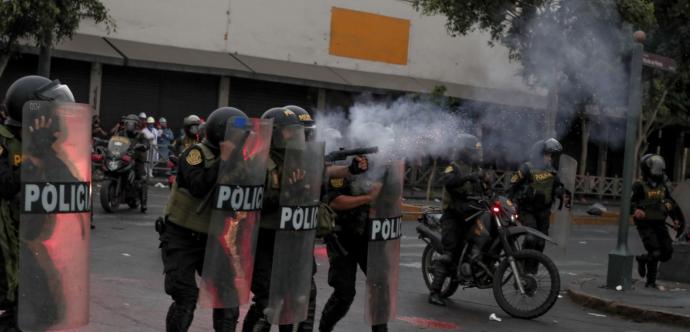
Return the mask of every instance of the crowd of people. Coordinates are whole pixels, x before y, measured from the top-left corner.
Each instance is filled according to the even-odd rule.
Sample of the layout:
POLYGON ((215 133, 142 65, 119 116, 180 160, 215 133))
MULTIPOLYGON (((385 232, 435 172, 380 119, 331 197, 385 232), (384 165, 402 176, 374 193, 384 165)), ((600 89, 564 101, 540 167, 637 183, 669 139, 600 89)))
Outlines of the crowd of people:
MULTIPOLYGON (((183 127, 180 131, 179 135, 175 135, 174 131, 168 126, 168 122, 165 117, 161 117, 157 120, 152 116, 147 116, 143 111, 137 115, 136 131, 144 136, 148 143, 149 148, 145 160, 145 174, 149 177, 153 177, 156 166, 160 163, 166 163, 170 158, 178 155, 186 148, 195 143, 199 142, 202 136, 204 121, 198 116, 194 115, 190 115, 184 118, 183 127)), ((125 118, 128 116, 123 116, 117 124, 109 130, 103 129, 99 115, 93 115, 92 132, 93 137, 100 140, 107 141, 110 137, 120 135, 125 128, 125 118)))

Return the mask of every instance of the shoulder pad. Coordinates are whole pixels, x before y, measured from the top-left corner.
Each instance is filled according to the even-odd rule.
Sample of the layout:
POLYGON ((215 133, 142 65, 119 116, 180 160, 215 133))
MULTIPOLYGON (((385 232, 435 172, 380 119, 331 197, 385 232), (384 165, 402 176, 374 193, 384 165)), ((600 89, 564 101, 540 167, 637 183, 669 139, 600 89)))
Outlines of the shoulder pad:
POLYGON ((7 138, 14 138, 14 136, 9 130, 6 126, 0 124, 0 136, 7 138))

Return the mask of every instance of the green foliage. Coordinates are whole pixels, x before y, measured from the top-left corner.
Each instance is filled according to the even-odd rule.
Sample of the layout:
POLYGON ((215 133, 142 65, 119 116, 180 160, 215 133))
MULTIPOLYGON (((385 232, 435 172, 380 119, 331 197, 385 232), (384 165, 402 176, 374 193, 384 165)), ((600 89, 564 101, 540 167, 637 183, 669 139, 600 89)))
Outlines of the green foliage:
POLYGON ((39 47, 45 39, 46 34, 51 34, 53 42, 58 42, 63 39, 72 37, 82 19, 91 19, 97 23, 103 23, 108 30, 114 29, 115 25, 106 8, 99 0, 5 0, 0 3, 0 52, 8 53, 16 50, 17 42, 22 39, 33 40, 39 47))

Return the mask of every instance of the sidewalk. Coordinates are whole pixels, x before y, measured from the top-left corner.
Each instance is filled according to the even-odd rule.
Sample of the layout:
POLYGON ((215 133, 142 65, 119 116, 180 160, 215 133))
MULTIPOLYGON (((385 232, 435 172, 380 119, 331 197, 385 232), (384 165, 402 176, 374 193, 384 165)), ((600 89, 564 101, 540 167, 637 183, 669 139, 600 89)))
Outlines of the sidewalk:
MULTIPOLYGON (((616 206, 607 206, 608 211, 600 216, 595 216, 587 214, 587 210, 592 204, 583 204, 575 203, 572 210, 573 214, 573 225, 617 225, 619 222, 619 208, 616 206)), ((440 208, 441 204, 440 201, 429 201, 418 199, 408 199, 403 200, 403 219, 406 221, 416 221, 420 214, 424 208, 440 208)))
POLYGON ((673 282, 657 282, 666 287, 666 291, 662 291, 645 288, 643 280, 636 280, 631 291, 617 291, 603 287, 606 282, 604 276, 596 276, 580 280, 575 283, 571 283, 568 288, 568 294, 573 301, 583 306, 620 316, 640 322, 645 321, 668 324, 690 328, 690 284, 684 284, 673 282))

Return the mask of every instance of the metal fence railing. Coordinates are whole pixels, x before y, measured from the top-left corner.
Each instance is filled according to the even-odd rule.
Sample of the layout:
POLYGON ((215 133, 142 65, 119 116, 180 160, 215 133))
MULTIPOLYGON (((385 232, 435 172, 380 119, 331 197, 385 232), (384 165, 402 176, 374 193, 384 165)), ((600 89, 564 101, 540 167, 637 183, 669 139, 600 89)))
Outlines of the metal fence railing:
MULTIPOLYGON (((614 177, 582 176, 578 175, 576 179, 575 191, 575 195, 582 196, 595 196, 601 198, 615 199, 621 197, 622 187, 622 179, 614 177)), ((405 182, 406 188, 414 190, 418 192, 426 192, 427 188, 434 192, 439 192, 442 186, 439 179, 444 167, 436 167, 435 173, 432 167, 419 167, 413 166, 407 168, 405 174, 405 182), (430 188, 429 187, 429 180, 433 175, 430 188)), ((487 170, 492 180, 492 188, 499 192, 503 192, 510 187, 510 180, 514 171, 492 170, 487 170)))

